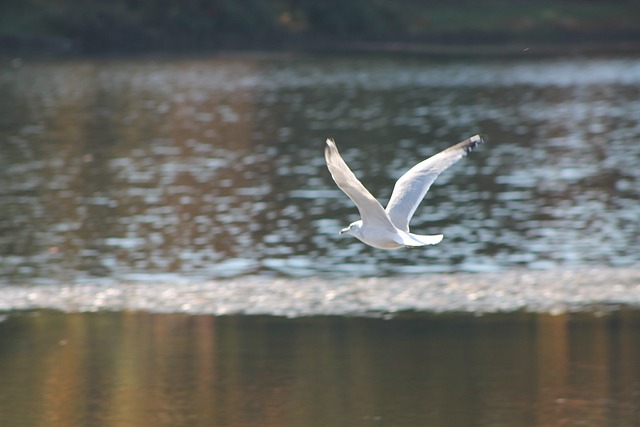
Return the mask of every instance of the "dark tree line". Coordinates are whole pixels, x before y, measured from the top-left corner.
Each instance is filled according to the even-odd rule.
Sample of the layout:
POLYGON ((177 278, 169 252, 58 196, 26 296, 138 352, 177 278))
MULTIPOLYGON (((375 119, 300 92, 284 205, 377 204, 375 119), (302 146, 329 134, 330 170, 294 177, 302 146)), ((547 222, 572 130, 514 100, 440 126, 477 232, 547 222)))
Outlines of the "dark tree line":
POLYGON ((361 40, 376 41, 402 40, 465 43, 477 41, 506 42, 514 38, 536 37, 552 39, 593 37, 637 39, 640 34, 640 6, 637 1, 623 0, 389 0, 111 0, 0 0, 0 37, 54 37, 64 40, 86 51, 102 51, 112 49, 139 50, 151 47, 174 49, 186 47, 193 49, 210 49, 240 46, 274 46, 361 40))

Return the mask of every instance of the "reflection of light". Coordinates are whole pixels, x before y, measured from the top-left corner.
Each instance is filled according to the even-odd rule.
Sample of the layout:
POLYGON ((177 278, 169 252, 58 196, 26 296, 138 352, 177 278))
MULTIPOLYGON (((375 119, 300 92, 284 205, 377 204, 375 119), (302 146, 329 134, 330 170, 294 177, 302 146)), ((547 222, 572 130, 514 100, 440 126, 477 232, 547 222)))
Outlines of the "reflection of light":
POLYGON ((54 277, 85 271, 107 274, 144 270, 220 275, 274 270, 261 264, 263 259, 275 260, 286 275, 287 258, 313 260, 307 268, 302 260, 288 264, 296 273, 349 275, 422 273, 520 266, 534 267, 597 262, 618 265, 637 264, 638 166, 638 90, 640 61, 571 59, 531 61, 475 61, 463 63, 345 58, 299 58, 282 62, 267 59, 90 62, 86 61, 34 65, 29 74, 2 75, 13 95, 15 124, 3 129, 3 159, 0 214, 2 262, 6 269, 54 277), (415 227, 426 232, 432 227, 445 233, 445 244, 430 251, 404 251, 397 256, 356 248, 335 235, 345 216, 357 214, 352 206, 331 184, 321 151, 324 136, 335 136, 352 142, 349 156, 376 195, 388 195, 390 184, 410 165, 477 127, 495 136, 483 155, 470 158, 465 166, 441 178, 415 219, 415 227), (241 259, 226 269, 215 267, 221 262, 241 259))

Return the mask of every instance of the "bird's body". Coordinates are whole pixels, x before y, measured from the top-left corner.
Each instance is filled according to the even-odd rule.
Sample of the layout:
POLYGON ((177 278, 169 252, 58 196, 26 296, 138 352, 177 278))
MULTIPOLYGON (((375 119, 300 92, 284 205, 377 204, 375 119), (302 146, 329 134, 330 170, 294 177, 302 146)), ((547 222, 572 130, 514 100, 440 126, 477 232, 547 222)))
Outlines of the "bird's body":
POLYGON ((379 203, 354 175, 340 155, 333 139, 326 139, 325 158, 330 172, 337 185, 356 205, 362 218, 339 232, 352 235, 366 244, 381 249, 397 249, 405 246, 414 247, 440 243, 444 235, 418 235, 410 233, 408 224, 416 209, 439 174, 464 156, 484 141, 478 134, 445 150, 417 164, 407 172, 397 181, 386 209, 379 203))

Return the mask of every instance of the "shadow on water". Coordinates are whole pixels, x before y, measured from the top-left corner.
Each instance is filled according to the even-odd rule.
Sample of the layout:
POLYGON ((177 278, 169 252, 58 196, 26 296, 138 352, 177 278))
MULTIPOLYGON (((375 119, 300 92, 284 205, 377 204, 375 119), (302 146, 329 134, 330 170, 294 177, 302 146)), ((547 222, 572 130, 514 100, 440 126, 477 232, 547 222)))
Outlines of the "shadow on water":
POLYGON ((492 271, 515 267, 544 269, 562 266, 629 266, 639 262, 639 167, 640 62, 636 59, 576 59, 525 61, 432 62, 424 59, 372 56, 359 58, 323 57, 145 61, 73 61, 25 64, 19 69, 4 68, 0 73, 0 256, 0 279, 9 283, 66 282, 102 276, 124 280, 156 275, 216 278, 249 274, 359 276, 433 272, 492 271), (446 240, 435 248, 389 252, 374 250, 336 232, 358 216, 351 203, 332 183, 321 156, 324 137, 335 136, 346 158, 372 192, 385 202, 396 178, 412 164, 477 131, 491 135, 490 143, 441 176, 411 224, 418 233, 444 232, 446 240))
POLYGON ((640 314, 623 310, 607 316, 523 314, 477 316, 463 315, 430 316, 405 314, 391 320, 339 317, 322 317, 291 319, 272 317, 223 317, 130 313, 62 314, 48 312, 15 314, 0 324, 0 423, 4 426, 227 426, 362 426, 381 425, 404 426, 532 426, 571 425, 632 427, 640 423, 640 314))

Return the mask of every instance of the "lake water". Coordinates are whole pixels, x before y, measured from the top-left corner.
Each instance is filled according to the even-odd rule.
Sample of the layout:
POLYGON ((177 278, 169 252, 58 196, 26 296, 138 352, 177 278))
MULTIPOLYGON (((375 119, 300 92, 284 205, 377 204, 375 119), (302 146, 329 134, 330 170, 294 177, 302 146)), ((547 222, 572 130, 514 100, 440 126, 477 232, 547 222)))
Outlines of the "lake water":
POLYGON ((1 279, 12 283, 65 282, 103 277, 125 280, 168 275, 211 279, 244 275, 311 276, 386 276, 410 273, 500 271, 516 267, 540 269, 594 265, 625 268, 640 262, 640 121, 640 59, 556 59, 528 61, 439 61, 374 55, 362 57, 301 57, 179 60, 117 60, 26 63, 16 69, 5 65, 0 76, 0 231, 1 279), (358 217, 357 211, 331 180, 322 155, 325 137, 334 136, 346 159, 366 186, 385 204, 396 178, 418 161, 474 133, 489 134, 490 142, 440 176, 411 223, 416 233, 444 233, 441 245, 416 250, 384 251, 373 249, 337 232, 358 217))
POLYGON ((0 65, 0 313, 0 425, 5 426, 544 426, 636 426, 640 424, 640 136, 640 58, 433 59, 394 55, 249 55, 208 58, 6 61, 0 65), (439 177, 414 217, 411 230, 420 234, 444 233, 444 241, 433 247, 387 251, 373 249, 337 232, 357 218, 357 210, 331 180, 323 159, 324 140, 331 135, 356 174, 384 205, 397 178, 413 164, 477 132, 489 135, 489 141, 439 177))
POLYGON ((632 427, 640 424, 640 313, 623 310, 606 316, 525 314, 475 316, 463 315, 405 315, 390 320, 347 317, 284 318, 252 316, 227 317, 132 313, 66 314, 45 312, 12 316, 0 324, 0 422, 3 427, 182 426, 319 426, 451 426, 507 426, 540 427, 555 426, 632 427))

